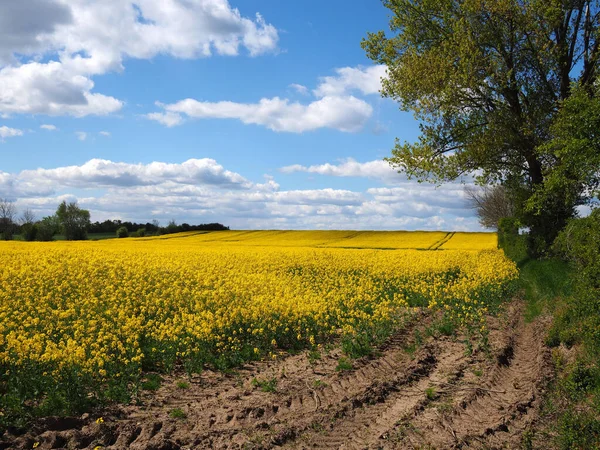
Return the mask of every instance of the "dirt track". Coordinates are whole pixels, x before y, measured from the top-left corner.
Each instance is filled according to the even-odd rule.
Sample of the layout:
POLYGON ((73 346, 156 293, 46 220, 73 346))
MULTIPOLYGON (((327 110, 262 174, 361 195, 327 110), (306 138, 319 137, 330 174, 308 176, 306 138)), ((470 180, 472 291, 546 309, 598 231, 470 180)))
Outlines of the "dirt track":
POLYGON ((543 344, 545 322, 523 323, 521 304, 514 302, 500 318, 489 318, 491 354, 480 352, 468 356, 464 344, 454 337, 428 338, 412 352, 405 350, 414 343, 415 329, 427 323, 427 316, 419 316, 402 331, 391 337, 375 357, 354 361, 352 370, 337 372, 336 367, 341 354, 336 349, 311 363, 307 354, 289 356, 282 360, 249 364, 232 374, 206 372, 189 380, 189 388, 177 388, 178 377, 166 377, 158 392, 145 394, 139 406, 128 406, 73 419, 45 420, 23 436, 4 435, 0 448, 31 448, 39 441, 38 449, 56 448, 169 449, 202 448, 519 448, 522 434, 534 422, 545 382, 550 373, 549 353, 543 344), (254 381, 276 380, 274 392, 264 392, 254 381), (168 415, 177 408, 184 412, 185 418, 175 419, 168 415), (101 413, 105 423, 94 422, 101 413))

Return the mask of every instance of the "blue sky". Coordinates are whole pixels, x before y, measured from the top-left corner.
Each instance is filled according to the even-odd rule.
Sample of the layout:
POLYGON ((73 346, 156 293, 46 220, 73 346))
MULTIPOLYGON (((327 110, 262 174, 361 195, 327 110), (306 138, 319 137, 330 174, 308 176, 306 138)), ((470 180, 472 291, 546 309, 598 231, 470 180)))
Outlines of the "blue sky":
POLYGON ((22 0, 0 3, 0 197, 14 199, 19 210, 31 209, 39 218, 53 212, 60 200, 76 200, 91 212, 93 221, 116 217, 123 220, 200 223, 218 221, 235 228, 338 229, 418 229, 479 230, 477 220, 466 207, 461 184, 436 187, 406 180, 381 160, 390 153, 395 138, 411 141, 418 137, 418 124, 391 99, 382 99, 378 92, 385 68, 369 61, 359 44, 368 32, 387 28, 388 12, 378 0, 285 2, 272 0, 22 0))

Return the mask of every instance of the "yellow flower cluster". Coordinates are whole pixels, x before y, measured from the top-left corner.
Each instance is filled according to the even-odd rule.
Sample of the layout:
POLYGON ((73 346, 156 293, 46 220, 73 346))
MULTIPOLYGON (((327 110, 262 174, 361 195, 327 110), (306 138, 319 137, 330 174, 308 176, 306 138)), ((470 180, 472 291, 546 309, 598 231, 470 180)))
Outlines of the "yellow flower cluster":
MULTIPOLYGON (((179 364, 194 372, 207 364, 224 367, 286 349, 308 347, 341 334, 349 336, 372 332, 393 322, 413 306, 443 307, 462 322, 478 321, 488 304, 501 297, 508 281, 516 276, 516 267, 498 249, 436 251, 359 249, 367 244, 377 248, 403 248, 411 243, 420 247, 439 242, 447 233, 364 233, 337 231, 325 232, 262 232, 185 233, 154 238, 126 239, 91 242, 56 242, 46 243, 0 242, 0 384, 7 386, 26 375, 56 380, 85 379, 89 390, 106 391, 106 386, 121 380, 127 385, 138 380, 142 369, 167 370, 179 364)), ((42 389, 33 382, 31 389, 39 396, 42 389)))

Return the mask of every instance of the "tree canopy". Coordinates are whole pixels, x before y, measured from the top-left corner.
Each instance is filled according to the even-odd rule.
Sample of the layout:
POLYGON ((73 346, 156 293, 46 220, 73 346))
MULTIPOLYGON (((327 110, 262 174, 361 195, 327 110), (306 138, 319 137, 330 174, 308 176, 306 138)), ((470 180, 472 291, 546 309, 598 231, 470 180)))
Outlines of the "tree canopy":
POLYGON ((64 201, 57 207, 56 216, 67 240, 83 240, 87 239, 87 231, 90 225, 90 214, 88 210, 82 209, 78 206, 76 202, 69 202, 64 201))
POLYGON ((517 207, 517 212, 535 240, 547 245, 575 211, 575 206, 583 200, 587 179, 566 183, 556 182, 557 178, 576 178, 578 173, 569 169, 570 152, 557 137, 568 130, 556 124, 559 112, 575 92, 579 101, 595 98, 599 52, 599 0, 383 0, 384 5, 391 10, 390 33, 381 32, 369 33, 362 45, 370 58, 388 66, 387 76, 382 82, 382 95, 397 100, 403 109, 413 111, 421 124, 421 135, 417 142, 397 142, 388 160, 392 166, 422 181, 442 182, 456 179, 465 173, 475 173, 480 184, 500 182, 509 188, 517 207), (553 180, 554 189, 545 189, 546 180, 553 180), (550 228, 545 216, 554 218, 550 228), (555 176, 557 166, 563 169, 555 176))

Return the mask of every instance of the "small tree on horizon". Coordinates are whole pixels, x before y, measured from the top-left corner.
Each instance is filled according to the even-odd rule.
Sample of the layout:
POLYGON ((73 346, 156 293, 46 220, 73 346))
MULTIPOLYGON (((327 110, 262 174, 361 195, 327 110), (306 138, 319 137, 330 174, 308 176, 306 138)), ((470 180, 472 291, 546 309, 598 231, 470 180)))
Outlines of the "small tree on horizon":
POLYGON ((15 227, 15 220, 17 212, 16 208, 13 202, 7 199, 0 198, 0 237, 4 240, 12 240, 15 227))
POLYGON ((23 213, 20 219, 21 227, 21 234, 25 241, 35 241, 38 229, 35 223, 36 221, 35 215, 30 209, 26 209, 23 213))
POLYGON ((87 240, 87 231, 91 224, 89 211, 79 207, 76 202, 69 202, 63 201, 57 208, 56 216, 63 232, 66 240, 87 240))

